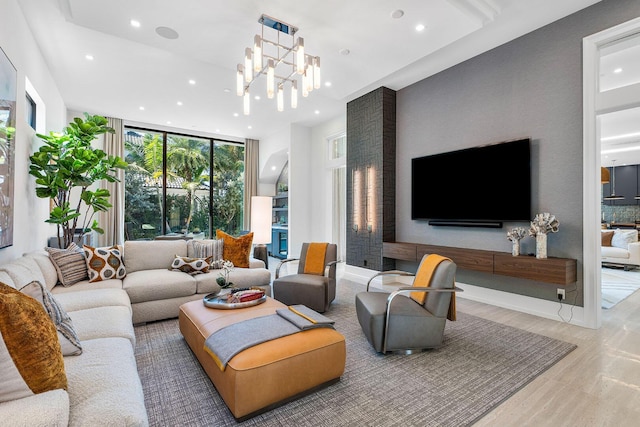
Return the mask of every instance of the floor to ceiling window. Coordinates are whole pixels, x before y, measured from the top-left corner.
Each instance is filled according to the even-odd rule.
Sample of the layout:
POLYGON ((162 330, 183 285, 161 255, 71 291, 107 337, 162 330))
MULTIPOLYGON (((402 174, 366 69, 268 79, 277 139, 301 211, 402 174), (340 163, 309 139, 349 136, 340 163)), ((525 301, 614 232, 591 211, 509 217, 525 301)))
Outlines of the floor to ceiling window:
POLYGON ((125 236, 126 240, 149 239, 159 235, 184 235, 195 238, 211 238, 217 228, 231 234, 240 234, 243 221, 244 173, 244 145, 240 143, 130 127, 125 127, 125 160, 130 164, 125 173, 125 236))

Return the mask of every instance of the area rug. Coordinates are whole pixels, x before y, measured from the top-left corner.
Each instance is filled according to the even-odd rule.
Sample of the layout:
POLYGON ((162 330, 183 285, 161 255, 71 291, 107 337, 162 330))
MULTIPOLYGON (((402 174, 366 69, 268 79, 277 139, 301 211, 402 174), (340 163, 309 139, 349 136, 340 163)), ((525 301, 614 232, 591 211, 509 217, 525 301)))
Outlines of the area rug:
MULTIPOLYGON (((355 292, 365 290, 360 284, 343 281, 339 284, 339 294, 326 315, 336 321, 335 327, 346 337, 347 353, 345 373, 338 383, 243 422, 242 426, 332 426, 373 425, 467 426, 472 424, 573 350, 575 345, 486 320, 459 311, 457 322, 447 322, 444 343, 440 348, 412 355, 380 355, 373 350, 362 333, 356 317, 354 304, 355 292)), ((151 426, 233 426, 238 425, 180 334, 177 319, 136 326, 136 356, 151 426)))
POLYGON ((640 289, 640 270, 623 271, 623 269, 607 268, 602 268, 601 277, 602 308, 609 309, 613 307, 640 289))

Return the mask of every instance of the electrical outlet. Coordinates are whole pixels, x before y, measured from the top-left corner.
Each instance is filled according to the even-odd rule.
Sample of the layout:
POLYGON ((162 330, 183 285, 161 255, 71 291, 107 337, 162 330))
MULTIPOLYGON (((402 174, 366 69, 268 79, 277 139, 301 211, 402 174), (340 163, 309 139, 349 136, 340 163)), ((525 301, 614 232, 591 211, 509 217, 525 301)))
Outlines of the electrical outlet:
POLYGON ((560 288, 557 288, 557 292, 558 300, 560 301, 565 300, 565 290, 560 288))

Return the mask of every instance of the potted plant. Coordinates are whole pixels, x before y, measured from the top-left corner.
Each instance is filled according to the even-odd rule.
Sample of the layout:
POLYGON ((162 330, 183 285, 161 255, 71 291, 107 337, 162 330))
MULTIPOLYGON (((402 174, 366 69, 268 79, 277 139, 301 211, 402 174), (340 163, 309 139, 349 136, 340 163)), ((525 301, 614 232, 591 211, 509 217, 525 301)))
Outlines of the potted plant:
POLYGON ((107 119, 101 116, 85 114, 85 119, 76 117, 65 129, 63 133, 50 132, 49 135, 37 134, 45 143, 30 158, 30 167, 29 174, 36 178, 36 195, 40 198, 50 198, 53 207, 49 219, 45 222, 56 224, 59 248, 66 248, 77 238, 79 243, 87 232, 94 231, 103 235, 104 232, 94 217, 97 212, 106 211, 112 206, 109 201, 110 191, 93 184, 103 180, 114 182, 119 181, 116 175, 117 169, 124 169, 128 165, 120 157, 107 155, 103 150, 94 148, 90 145, 97 135, 115 132, 107 124, 107 119), (82 224, 78 224, 79 218, 84 215, 82 224), (72 191, 74 197, 72 207, 72 191), (79 197, 76 204, 75 197, 79 197))

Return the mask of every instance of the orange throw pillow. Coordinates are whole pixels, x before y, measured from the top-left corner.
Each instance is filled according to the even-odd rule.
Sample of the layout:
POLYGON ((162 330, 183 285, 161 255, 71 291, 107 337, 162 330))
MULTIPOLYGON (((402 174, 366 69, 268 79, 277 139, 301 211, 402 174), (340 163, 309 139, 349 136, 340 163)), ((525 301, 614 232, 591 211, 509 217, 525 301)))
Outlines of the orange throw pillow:
POLYGON ((56 389, 67 389, 67 380, 63 357, 55 325, 40 302, 29 296, 20 292, 5 284, 0 283, 0 339, 4 340, 4 345, 0 346, 0 364, 3 368, 0 384, 0 402, 18 399, 56 389))
POLYGON ((602 234, 601 239, 602 239, 601 244, 601 246, 606 247, 604 246, 608 247, 612 246, 612 240, 614 233, 614 231, 602 231, 601 234, 602 234))
POLYGON ((244 268, 249 268, 249 260, 253 237, 253 232, 240 236, 236 238, 218 229, 216 232, 216 239, 223 239, 223 259, 230 261, 234 264, 235 267, 244 268))

